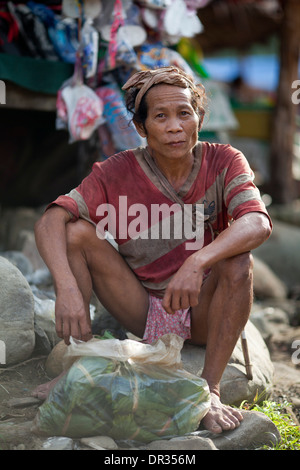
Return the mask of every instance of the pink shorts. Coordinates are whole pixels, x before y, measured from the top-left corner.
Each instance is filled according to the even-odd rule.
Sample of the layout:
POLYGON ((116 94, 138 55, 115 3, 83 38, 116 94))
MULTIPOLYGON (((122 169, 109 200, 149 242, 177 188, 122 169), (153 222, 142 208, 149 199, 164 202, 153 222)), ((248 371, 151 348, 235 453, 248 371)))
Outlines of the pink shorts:
POLYGON ((163 299, 155 297, 150 294, 149 297, 149 307, 146 327, 143 338, 145 342, 150 344, 152 343, 165 334, 172 333, 176 334, 185 340, 191 337, 191 319, 190 308, 177 310, 174 314, 168 314, 162 306, 162 301, 163 299))

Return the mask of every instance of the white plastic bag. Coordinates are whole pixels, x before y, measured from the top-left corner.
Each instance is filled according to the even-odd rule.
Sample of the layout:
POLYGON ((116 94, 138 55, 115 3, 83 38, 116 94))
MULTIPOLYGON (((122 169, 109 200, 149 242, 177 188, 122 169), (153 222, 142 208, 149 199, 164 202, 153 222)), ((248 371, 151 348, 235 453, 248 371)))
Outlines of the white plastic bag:
POLYGON ((73 362, 75 358, 85 356, 94 356, 107 358, 120 361, 127 361, 146 364, 156 364, 165 367, 181 367, 181 351, 184 340, 176 334, 166 334, 152 345, 129 339, 121 340, 115 339, 109 339, 103 340, 95 338, 87 342, 77 340, 70 338, 70 345, 67 350, 65 358, 66 367, 68 367, 68 361, 73 362))
POLYGON ((70 140, 71 142, 79 140, 87 140, 98 126, 103 122, 103 106, 101 101, 94 91, 84 84, 77 84, 73 86, 69 85, 63 88, 61 95, 66 106, 68 118, 68 127, 70 135, 70 140))
POLYGON ((96 339, 85 343, 72 340, 67 353, 67 360, 74 363, 51 391, 47 401, 40 407, 35 422, 35 433, 76 438, 100 435, 106 435, 120 441, 150 442, 157 439, 166 439, 194 432, 210 407, 210 394, 206 381, 188 372, 181 367, 180 351, 184 340, 173 334, 163 336, 153 346, 132 340, 96 339))

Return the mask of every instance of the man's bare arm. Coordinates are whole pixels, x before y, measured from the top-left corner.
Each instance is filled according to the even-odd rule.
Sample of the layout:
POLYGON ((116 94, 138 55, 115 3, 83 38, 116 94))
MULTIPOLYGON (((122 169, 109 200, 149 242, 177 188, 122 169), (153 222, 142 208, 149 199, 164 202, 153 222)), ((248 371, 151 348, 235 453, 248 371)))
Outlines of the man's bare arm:
POLYGON ((211 267, 219 261, 253 250, 263 243, 270 235, 271 229, 268 217, 262 213, 253 212, 245 215, 234 222, 224 231, 210 244, 198 251, 194 253, 186 260, 178 271, 173 277, 166 290, 163 302, 163 306, 168 313, 173 313, 175 309, 185 308, 198 305, 198 298, 202 284, 203 274, 206 269, 211 267))
POLYGON ((67 255, 67 237, 66 227, 71 219, 70 215, 65 209, 55 206, 46 211, 40 220, 35 224, 35 234, 37 247, 53 278, 56 294, 56 306, 55 310, 56 324, 56 330, 59 337, 63 338, 68 345, 70 336, 87 341, 91 336, 90 326, 87 321, 86 311, 87 307, 84 303, 83 297, 70 267, 67 255))
POLYGON ((67 257, 66 232, 66 225, 71 219, 70 214, 64 209, 58 206, 54 206, 44 213, 35 226, 35 234, 36 244, 40 254, 52 275, 56 290, 67 281, 71 282, 74 277, 70 268, 67 257))
POLYGON ((235 221, 224 231, 209 245, 205 247, 196 254, 201 266, 205 269, 213 265, 220 260, 232 257, 242 253, 248 252, 260 246, 271 235, 271 228, 269 220, 265 214, 256 212, 251 212, 243 216, 235 221))

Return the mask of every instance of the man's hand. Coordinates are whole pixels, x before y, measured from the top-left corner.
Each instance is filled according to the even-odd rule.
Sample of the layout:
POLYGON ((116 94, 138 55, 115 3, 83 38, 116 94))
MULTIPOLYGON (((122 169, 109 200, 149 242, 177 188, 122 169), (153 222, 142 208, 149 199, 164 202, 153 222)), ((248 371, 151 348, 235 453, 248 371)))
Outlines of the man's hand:
POLYGON ((162 304, 167 313, 172 314, 177 310, 196 306, 199 302, 199 298, 203 277, 204 270, 196 262, 195 256, 191 255, 183 264, 174 276, 169 283, 164 296, 162 304))
POLYGON ((193 307, 197 305, 203 278, 203 274, 206 269, 211 267, 219 261, 250 251, 256 248, 266 240, 270 236, 271 228, 268 217, 262 213, 253 212, 246 214, 238 219, 222 232, 218 236, 213 242, 192 254, 183 264, 171 280, 166 290, 162 305, 168 313, 173 313, 177 310, 183 308, 193 307))
POLYGON ((81 293, 78 288, 71 287, 57 292, 56 304, 55 307, 56 329, 57 335, 64 340, 67 345, 70 344, 70 336, 83 341, 87 341, 92 338, 91 325, 89 318, 89 312, 86 312, 86 308, 81 293))

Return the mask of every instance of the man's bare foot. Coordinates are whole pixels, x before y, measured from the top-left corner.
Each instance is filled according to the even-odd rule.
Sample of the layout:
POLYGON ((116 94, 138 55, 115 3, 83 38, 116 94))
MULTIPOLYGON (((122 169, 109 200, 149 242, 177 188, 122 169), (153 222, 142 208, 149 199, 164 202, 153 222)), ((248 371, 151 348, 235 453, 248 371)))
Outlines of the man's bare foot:
POLYGON ((31 394, 34 397, 38 398, 42 400, 46 400, 50 392, 55 385, 58 381, 65 373, 64 371, 63 373, 58 376, 52 380, 43 384, 40 385, 33 390, 31 394))
POLYGON ((223 405, 220 400, 219 396, 214 393, 211 393, 211 407, 210 409, 203 419, 201 423, 205 428, 205 429, 214 433, 218 434, 224 431, 232 430, 239 426, 241 421, 243 420, 243 414, 238 410, 226 405, 223 405))

